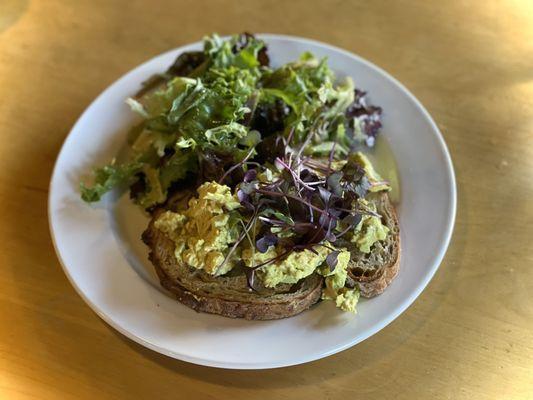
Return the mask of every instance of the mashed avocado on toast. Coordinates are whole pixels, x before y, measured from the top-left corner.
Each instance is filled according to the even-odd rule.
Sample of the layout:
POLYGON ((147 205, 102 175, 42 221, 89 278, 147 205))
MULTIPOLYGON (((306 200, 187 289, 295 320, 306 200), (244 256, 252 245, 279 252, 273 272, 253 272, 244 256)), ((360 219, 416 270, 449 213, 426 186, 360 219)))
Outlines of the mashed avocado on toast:
POLYGON ((228 247, 238 239, 239 227, 231 223, 232 216, 231 211, 241 206, 237 198, 231 194, 230 187, 212 182, 206 182, 198 188, 198 197, 190 199, 187 209, 180 213, 165 212, 155 221, 155 227, 164 232, 174 241, 176 258, 181 262, 197 269, 202 269, 211 274, 218 275, 224 274, 233 268, 234 259, 223 262, 228 252, 228 247))
POLYGON ((369 253, 375 242, 385 240, 389 232, 389 228, 383 224, 379 215, 375 215, 376 211, 376 206, 363 198, 358 201, 374 213, 374 214, 363 215, 361 221, 349 235, 352 242, 356 244, 360 252, 369 253))
MULTIPOLYGON (((155 219, 154 227, 168 236, 174 243, 174 254, 179 263, 198 269, 215 276, 227 274, 240 263, 252 273, 257 269, 256 278, 267 288, 274 288, 280 284, 295 284, 315 273, 324 277, 325 287, 320 298, 333 301, 342 310, 355 312, 359 294, 358 289, 346 287, 351 253, 345 248, 339 247, 328 236, 309 223, 302 222, 298 225, 298 211, 293 211, 283 203, 276 204, 274 198, 281 197, 286 200, 294 198, 280 190, 261 195, 261 187, 268 188, 282 180, 287 171, 281 161, 281 171, 274 172, 266 166, 260 174, 254 168, 246 172, 250 176, 236 187, 233 195, 229 186, 215 182, 206 182, 197 188, 197 197, 192 197, 184 210, 176 212, 164 211, 155 219), (314 234, 305 243, 298 239, 302 231, 304 235, 314 234), (251 194, 259 195, 254 207, 251 194)), ((346 216, 360 215, 359 222, 348 221, 333 228, 329 235, 336 239, 335 234, 344 234, 362 253, 369 253, 376 242, 385 240, 389 231, 382 223, 375 205, 359 196, 352 204, 354 213, 346 216), (369 213, 356 214, 359 208, 369 213)), ((313 187, 312 192, 328 192, 328 184, 313 187)), ((357 168, 358 163, 345 163, 340 172, 346 168, 357 168)), ((373 168, 367 158, 358 157, 357 160, 364 159, 366 168, 373 168)), ((289 174, 303 174, 289 169, 289 174)), ((318 184, 323 175, 317 173, 318 184)), ((325 195, 330 199, 333 193, 325 195)), ((313 208, 309 216, 313 217, 313 208)), ((311 176, 310 170, 304 169, 311 176)))
POLYGON ((270 66, 267 43, 246 32, 224 40, 216 35, 205 37, 203 51, 183 52, 165 72, 150 78, 139 92, 125 101, 141 119, 130 131, 128 155, 95 170, 94 181, 91 185, 81 184, 81 197, 88 202, 98 201, 109 190, 129 189, 130 198, 152 217, 143 237, 161 284, 182 303, 196 310, 230 317, 262 320, 288 317, 300 313, 321 299, 332 302, 342 310, 355 313, 360 296, 371 297, 383 292, 397 274, 399 263, 399 228, 396 214, 388 196, 391 186, 377 172, 364 152, 374 146, 381 124, 381 108, 369 104, 365 92, 355 87, 350 78, 337 79, 325 59, 318 59, 309 53, 303 53, 297 61, 274 67, 270 66))

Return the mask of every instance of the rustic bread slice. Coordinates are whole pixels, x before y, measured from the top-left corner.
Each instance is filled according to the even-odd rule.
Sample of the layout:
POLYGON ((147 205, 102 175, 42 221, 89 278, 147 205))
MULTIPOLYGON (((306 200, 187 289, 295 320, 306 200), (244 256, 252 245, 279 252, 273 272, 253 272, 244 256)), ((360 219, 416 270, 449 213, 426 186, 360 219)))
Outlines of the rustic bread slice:
POLYGON ((178 263, 174 254, 174 243, 160 231, 153 227, 157 212, 154 217, 142 237, 144 242, 150 247, 150 260, 154 265, 162 286, 173 294, 182 303, 198 311, 222 315, 233 318, 243 318, 253 320, 268 320, 289 317, 297 314, 307 309, 319 300, 322 291, 323 279, 318 274, 313 274, 294 285, 282 284, 273 289, 262 287, 260 283, 256 283, 257 292, 249 289, 243 269, 236 268, 223 276, 216 277, 199 270, 178 263))
POLYGON ((362 253, 352 244, 346 244, 351 253, 351 258, 349 266, 349 284, 358 287, 362 296, 368 298, 373 297, 383 292, 397 275, 400 264, 400 232, 398 219, 394 207, 389 198, 388 194, 382 192, 370 195, 368 199, 376 204, 377 211, 382 217, 382 223, 386 225, 390 231, 385 241, 375 243, 372 248, 370 253, 362 253))

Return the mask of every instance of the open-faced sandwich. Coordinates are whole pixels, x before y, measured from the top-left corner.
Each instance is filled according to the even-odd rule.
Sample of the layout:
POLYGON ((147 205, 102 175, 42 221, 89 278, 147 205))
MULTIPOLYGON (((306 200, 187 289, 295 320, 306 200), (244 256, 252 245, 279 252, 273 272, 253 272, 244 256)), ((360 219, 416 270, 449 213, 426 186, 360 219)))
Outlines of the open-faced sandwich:
POLYGON ((235 318, 274 319, 292 316, 307 309, 320 300, 332 301, 342 310, 355 312, 359 296, 371 297, 383 292, 398 272, 400 251, 398 219, 388 195, 391 187, 373 167, 364 150, 373 146, 380 127, 381 108, 366 104, 365 93, 355 88, 351 80, 337 81, 325 61, 305 52, 298 61, 275 67, 270 67, 266 44, 248 33, 223 40, 215 35, 205 38, 203 51, 182 53, 166 72, 147 81, 141 91, 126 101, 143 119, 130 133, 130 153, 125 161, 112 163, 96 171, 94 185, 81 187, 83 200, 93 202, 115 187, 129 187, 131 198, 151 215, 151 220, 142 238, 149 248, 151 260, 163 286, 184 304, 196 310, 235 318))

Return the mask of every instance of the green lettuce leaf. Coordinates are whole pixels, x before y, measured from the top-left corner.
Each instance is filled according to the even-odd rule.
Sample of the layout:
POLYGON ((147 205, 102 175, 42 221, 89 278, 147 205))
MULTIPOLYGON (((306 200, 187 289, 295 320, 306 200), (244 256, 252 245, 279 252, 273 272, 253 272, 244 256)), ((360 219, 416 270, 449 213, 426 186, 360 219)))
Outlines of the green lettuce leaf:
MULTIPOLYGON (((171 108, 168 112, 167 117, 169 124, 174 125, 179 121, 182 116, 190 110, 198 106, 204 99, 207 93, 207 89, 203 85, 200 79, 197 79, 195 83, 192 83, 187 86, 184 91, 179 94, 172 102, 171 108)), ((179 80, 184 78, 175 78, 179 80)))
POLYGON ((145 192, 138 196, 137 203, 144 208, 148 208, 154 205, 165 202, 166 196, 166 191, 163 190, 159 177, 159 171, 152 167, 145 165, 143 168, 143 173, 145 178, 146 188, 145 192))
POLYGON ((132 184, 138 180, 137 174, 142 170, 142 164, 137 162, 119 165, 109 165, 99 168, 94 171, 95 177, 93 186, 91 187, 86 186, 83 182, 80 184, 81 196, 84 201, 89 202, 95 202, 100 200, 103 194, 115 187, 126 187, 132 184))
POLYGON ((259 52, 265 45, 263 41, 250 37, 246 46, 238 52, 234 53, 233 50, 236 45, 238 40, 238 36, 233 36, 229 41, 224 41, 217 35, 215 34, 204 38, 204 52, 212 61, 213 68, 220 69, 231 67, 236 67, 241 69, 254 68, 258 67, 260 64, 257 57, 259 52))
POLYGON ((176 150, 175 154, 171 156, 165 164, 160 169, 159 177, 162 190, 165 194, 172 184, 185 178, 188 173, 197 171, 197 160, 196 156, 193 152, 176 150))
POLYGON ((248 128, 240 124, 235 122, 231 122, 231 123, 214 128, 206 130, 204 134, 207 141, 210 145, 221 146, 231 146, 238 143, 241 139, 245 138, 248 132, 248 128))
POLYGON ((126 101, 133 111, 146 119, 154 118, 162 115, 166 115, 175 103, 180 104, 190 93, 189 89, 196 86, 198 84, 197 80, 183 77, 177 77, 165 83, 161 89, 149 92, 137 99, 130 98, 126 101))
POLYGON ((163 157, 165 154, 165 149, 176 141, 174 135, 162 132, 153 131, 145 129, 138 136, 136 140, 132 143, 131 147, 134 153, 141 157, 146 154, 151 152, 152 150, 156 151, 158 157, 163 157))

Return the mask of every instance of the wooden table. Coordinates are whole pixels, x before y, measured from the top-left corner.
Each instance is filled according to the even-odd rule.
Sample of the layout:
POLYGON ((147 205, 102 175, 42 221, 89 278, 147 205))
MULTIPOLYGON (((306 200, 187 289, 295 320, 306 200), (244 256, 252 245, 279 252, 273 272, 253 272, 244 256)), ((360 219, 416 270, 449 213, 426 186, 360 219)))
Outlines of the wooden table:
POLYGON ((0 7, 0 238, 0 398, 56 399, 181 398, 214 399, 533 399, 533 1, 399 1, 395 2, 223 1, 87 1, 1 0, 0 7), (95 96, 126 71, 163 51, 196 40, 208 32, 231 33, 246 30, 307 36, 351 50, 388 70, 414 92, 437 121, 451 151, 458 180, 458 215, 452 242, 441 268, 423 294, 400 318, 378 334, 351 349, 323 360, 295 367, 262 371, 230 371, 196 366, 162 356, 133 343, 102 322, 76 294, 59 267, 49 236, 46 210, 48 182, 58 150, 76 119, 95 96))

